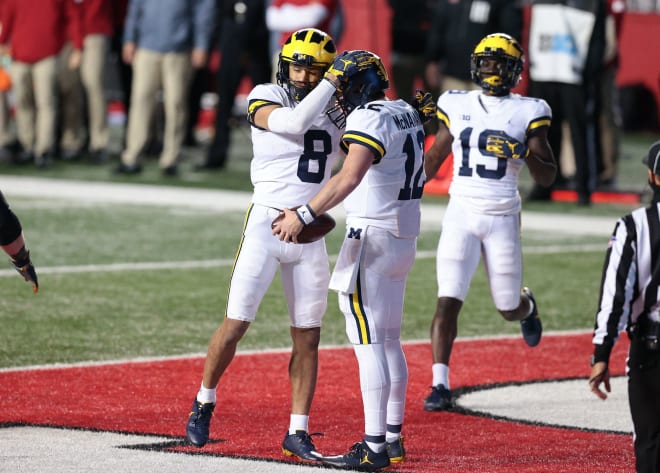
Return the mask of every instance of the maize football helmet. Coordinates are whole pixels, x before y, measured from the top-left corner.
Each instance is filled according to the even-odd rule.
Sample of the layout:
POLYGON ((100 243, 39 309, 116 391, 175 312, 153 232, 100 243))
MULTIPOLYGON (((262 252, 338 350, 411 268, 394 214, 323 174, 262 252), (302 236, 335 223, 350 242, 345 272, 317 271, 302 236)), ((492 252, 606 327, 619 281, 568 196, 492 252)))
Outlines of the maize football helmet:
POLYGON ((524 59, 522 47, 513 37, 502 33, 494 33, 483 38, 476 46, 471 56, 471 79, 489 94, 499 96, 508 94, 510 90, 518 84, 523 68, 524 59))
POLYGON ((364 69, 349 78, 338 90, 338 100, 345 113, 347 115, 355 108, 375 99, 381 98, 389 87, 389 79, 385 68, 379 56, 368 51, 358 51, 361 53, 366 53, 371 59, 364 65, 364 69))
POLYGON ((277 77, 277 83, 285 89, 294 101, 300 102, 319 82, 292 82, 289 77, 289 64, 308 67, 319 67, 323 72, 329 68, 337 54, 334 42, 329 35, 320 30, 312 28, 305 28, 292 33, 283 45, 279 56, 277 77))

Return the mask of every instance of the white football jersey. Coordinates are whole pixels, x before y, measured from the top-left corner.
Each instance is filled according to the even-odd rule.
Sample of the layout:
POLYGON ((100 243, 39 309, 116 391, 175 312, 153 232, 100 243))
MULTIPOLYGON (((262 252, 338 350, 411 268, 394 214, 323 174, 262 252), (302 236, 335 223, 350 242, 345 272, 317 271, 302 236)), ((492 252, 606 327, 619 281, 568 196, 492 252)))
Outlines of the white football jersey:
POLYGON ((438 117, 448 128, 454 139, 452 144, 453 160, 453 175, 449 190, 450 196, 462 198, 474 211, 489 214, 508 214, 520 211, 521 201, 518 189, 518 180, 520 171, 525 163, 523 159, 509 159, 497 158, 489 148, 492 139, 496 141, 507 135, 525 144, 528 136, 541 126, 550 126, 551 118, 551 111, 545 100, 512 94, 502 97, 488 96, 479 91, 464 91, 452 90, 442 94, 438 101, 438 117))
POLYGON ((389 231, 399 237, 409 238, 418 236, 420 225, 420 200, 422 196, 425 179, 423 164, 424 140, 424 130, 416 110, 404 101, 376 100, 355 109, 347 118, 346 131, 342 137, 342 147, 346 150, 349 143, 358 143, 367 147, 375 154, 376 158, 359 185, 344 201, 348 225, 352 222, 379 227, 389 231))
MULTIPOLYGON (((275 133, 255 126, 251 126, 251 132, 254 156, 251 162, 251 178, 254 188, 253 203, 280 209, 293 207, 307 203, 329 179, 333 167, 340 154, 339 142, 343 129, 338 128, 324 113, 316 117, 312 125, 303 135, 275 133)), ((295 104, 283 88, 275 84, 263 84, 255 86, 247 98, 251 108, 276 104, 293 108, 295 104)))

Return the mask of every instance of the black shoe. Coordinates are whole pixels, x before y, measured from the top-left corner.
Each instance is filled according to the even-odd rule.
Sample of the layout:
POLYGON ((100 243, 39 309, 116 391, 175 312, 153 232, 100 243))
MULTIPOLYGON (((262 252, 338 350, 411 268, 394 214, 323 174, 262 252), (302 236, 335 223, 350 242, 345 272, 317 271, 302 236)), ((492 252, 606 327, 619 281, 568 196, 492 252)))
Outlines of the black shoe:
POLYGON ((19 165, 31 164, 35 162, 35 155, 30 151, 22 151, 13 155, 11 160, 12 164, 19 165))
POLYGON ((53 157, 51 153, 45 153, 35 159, 35 164, 37 168, 42 169, 48 169, 52 166, 54 161, 53 157))
POLYGON ((542 334, 542 324, 540 319, 538 316, 537 304, 530 289, 526 287, 523 287, 522 292, 527 295, 529 299, 534 305, 534 309, 530 315, 520 321, 521 326, 521 330, 524 340, 528 346, 535 347, 540 342, 542 334))
POLYGON ((401 437, 394 441, 386 443, 386 451, 389 457, 391 463, 402 463, 405 459, 405 449, 403 443, 403 437, 401 437))
POLYGON ((453 403, 450 390, 446 388, 442 383, 432 387, 432 390, 428 397, 424 401, 424 410, 429 411, 442 411, 449 410, 453 407, 453 403))
POLYGON ((139 164, 129 165, 123 164, 125 163, 120 163, 114 170, 114 174, 133 175, 140 174, 142 171, 142 166, 139 164))
POLYGON ((161 172, 163 176, 168 177, 174 177, 178 176, 179 173, 178 166, 175 164, 161 169, 161 172))
POLYGON ((83 154, 84 154, 82 149, 64 149, 60 151, 60 159, 63 161, 68 161, 70 162, 79 160, 83 154))
POLYGON ((535 185, 532 189, 527 195, 525 199, 527 201, 551 201, 551 188, 545 187, 539 185, 535 185))
POLYGON ((195 164, 193 169, 196 171, 201 171, 199 172, 208 171, 219 171, 224 169, 224 163, 215 163, 203 162, 205 163, 201 163, 195 164))
POLYGON ((386 468, 390 466, 390 459, 386 449, 378 453, 372 451, 363 439, 361 442, 355 443, 347 454, 341 456, 331 457, 323 457, 322 461, 324 465, 336 468, 347 470, 373 472, 386 468))
POLYGON ((578 196, 577 205, 581 207, 589 207, 591 204, 591 195, 589 194, 578 194, 578 196))
POLYGON ((295 434, 286 433, 282 446, 282 452, 284 455, 296 457, 300 460, 307 461, 318 461, 321 459, 321 455, 317 452, 310 435, 305 431, 301 430, 297 430, 295 434))
POLYGON ((89 153, 88 157, 90 164, 103 164, 110 161, 113 157, 112 153, 106 149, 101 149, 97 150, 94 150, 89 153))
POLYGON ((186 435, 189 442, 195 446, 202 447, 208 442, 210 423, 213 413, 215 407, 215 403, 201 403, 194 399, 186 428, 186 435))

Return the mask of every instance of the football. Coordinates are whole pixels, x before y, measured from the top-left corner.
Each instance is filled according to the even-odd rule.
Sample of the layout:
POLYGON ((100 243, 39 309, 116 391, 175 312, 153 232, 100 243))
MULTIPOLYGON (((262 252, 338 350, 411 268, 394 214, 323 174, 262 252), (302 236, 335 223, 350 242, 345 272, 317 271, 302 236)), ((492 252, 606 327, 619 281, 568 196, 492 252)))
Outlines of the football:
MULTIPOLYGON (((302 231, 297 237, 298 243, 310 243, 320 239, 330 232, 336 225, 334 218, 327 213, 320 214, 315 220, 304 226, 302 231)), ((271 225, 272 227, 283 218, 284 214, 282 211, 273 221, 271 225)))

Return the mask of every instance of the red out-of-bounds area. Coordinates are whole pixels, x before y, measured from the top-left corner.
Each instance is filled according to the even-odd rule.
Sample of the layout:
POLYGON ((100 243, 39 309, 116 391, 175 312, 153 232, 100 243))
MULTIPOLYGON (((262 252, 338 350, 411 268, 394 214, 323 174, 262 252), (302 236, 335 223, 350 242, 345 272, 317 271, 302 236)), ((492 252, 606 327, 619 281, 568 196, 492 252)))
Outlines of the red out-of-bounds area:
MULTIPOLYGON (((200 382, 203 364, 203 357, 5 371, 0 372, 0 426, 33 425, 167 436, 173 441, 152 448, 180 452, 287 462, 279 448, 289 421, 288 352, 238 354, 219 386, 219 402, 212 422, 210 443, 201 450, 184 443, 187 414, 200 382)), ((404 434, 408 455, 405 462, 390 469, 400 472, 535 472, 634 472, 634 456, 630 434, 564 428, 505 420, 460 411, 432 413, 423 410, 422 401, 429 391, 431 351, 428 343, 405 344, 410 374, 404 434)), ((586 334, 546 335, 538 347, 529 349, 519 337, 482 340, 458 340, 452 358, 452 388, 458 390, 490 384, 525 383, 551 379, 584 378, 584 396, 590 397, 587 381, 591 348, 590 335, 586 334)), ((311 414, 310 430, 324 434, 314 437, 317 448, 324 454, 342 453, 363 435, 362 407, 356 361, 349 347, 323 349, 320 354, 319 380, 311 414)), ((611 370, 614 375, 623 375, 627 340, 621 340, 613 352, 611 370)), ((548 398, 548 409, 561 408, 554 399, 548 398)), ((611 416, 629 416, 628 412, 612 412, 611 416)))

